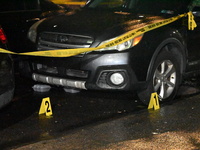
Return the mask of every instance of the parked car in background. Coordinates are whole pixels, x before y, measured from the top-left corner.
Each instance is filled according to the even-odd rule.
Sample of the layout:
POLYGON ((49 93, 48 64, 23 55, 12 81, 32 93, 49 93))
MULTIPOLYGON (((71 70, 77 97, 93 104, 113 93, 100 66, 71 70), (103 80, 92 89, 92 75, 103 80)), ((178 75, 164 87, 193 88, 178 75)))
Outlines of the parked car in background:
MULTIPOLYGON (((71 88, 92 90, 129 91, 138 95, 141 101, 148 105, 150 99, 151 93, 156 92, 158 93, 160 101, 168 101, 174 99, 181 83, 183 78, 200 72, 200 31, 199 26, 193 31, 188 31, 187 17, 183 17, 172 23, 147 32, 125 42, 115 46, 101 49, 91 52, 65 58, 31 57, 27 60, 22 62, 21 68, 24 74, 29 73, 35 81, 41 82, 52 85, 62 86, 66 88, 71 88)), ((83 8, 73 13, 68 13, 64 15, 49 18, 37 23, 30 28, 29 34, 29 38, 37 47, 36 51, 63 49, 86 48, 92 48, 107 43, 125 33, 144 25, 150 24, 157 20, 167 19, 187 12, 194 8, 197 14, 199 6, 192 5, 193 0, 92 0, 83 8)), ((196 14, 195 19, 199 25, 199 16, 196 14)))
POLYGON ((9 42, 11 52, 12 51, 17 52, 21 52, 32 51, 33 46, 27 39, 27 32, 31 25, 42 18, 51 16, 52 15, 57 15, 60 13, 65 12, 65 8, 55 4, 52 2, 48 0, 1 0, 0 3, 0 19, 1 19, 0 23, 6 34, 9 42))
MULTIPOLYGON (((14 81, 13 64, 12 60, 9 54, 6 54, 0 53, 0 108, 1 108, 8 104, 12 100, 14 93, 14 88, 15 86, 14 81)), ((1 26, 0 27, 0 48, 6 49, 8 48, 6 35, 5 35, 3 30, 1 26)))

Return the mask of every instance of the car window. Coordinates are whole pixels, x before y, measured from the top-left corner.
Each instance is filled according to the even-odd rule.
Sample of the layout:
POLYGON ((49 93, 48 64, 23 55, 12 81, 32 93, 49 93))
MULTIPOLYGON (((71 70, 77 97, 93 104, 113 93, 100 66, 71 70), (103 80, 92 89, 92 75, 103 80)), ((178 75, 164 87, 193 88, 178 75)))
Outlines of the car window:
POLYGON ((22 4, 23 4, 23 5, 22 9, 29 10, 35 10, 40 9, 39 5, 40 7, 39 3, 40 5, 40 1, 36 0, 24 0, 22 4))
POLYGON ((39 1, 37 0, 1 0, 0 3, 0 12, 13 11, 28 10, 35 10, 40 9, 38 3, 39 5, 39 1))
POLYGON ((190 2, 190 0, 140 0, 136 9, 137 9, 138 12, 145 13, 170 13, 172 14, 185 12, 187 9, 187 7, 190 2))
POLYGON ((194 7, 200 7, 200 0, 193 0, 190 5, 189 8, 191 10, 193 10, 194 7))
POLYGON ((126 1, 127 0, 95 0, 90 6, 90 8, 114 8, 123 6, 126 1))
POLYGON ((166 9, 169 13, 168 9, 169 10, 172 12, 183 10, 185 10, 190 2, 190 0, 94 0, 90 2, 87 7, 90 8, 104 8, 108 9, 119 8, 125 8, 130 11, 135 11, 139 13, 163 13, 166 9))
POLYGON ((16 1, 12 0, 9 1, 5 0, 1 0, 0 5, 0 11, 2 12, 6 11, 10 11, 19 10, 20 9, 19 6, 18 6, 16 1))
POLYGON ((192 6, 200 6, 200 0, 193 0, 192 2, 192 6))

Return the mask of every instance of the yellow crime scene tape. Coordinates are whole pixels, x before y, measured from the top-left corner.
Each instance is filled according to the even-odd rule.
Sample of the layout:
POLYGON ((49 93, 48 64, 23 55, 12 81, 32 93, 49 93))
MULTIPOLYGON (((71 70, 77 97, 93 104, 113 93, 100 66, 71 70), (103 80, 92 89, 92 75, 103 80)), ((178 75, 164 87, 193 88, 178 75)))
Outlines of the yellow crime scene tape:
POLYGON ((150 24, 130 31, 107 43, 97 47, 93 48, 86 48, 70 49, 66 49, 50 50, 40 51, 21 53, 17 53, 13 52, 0 48, 0 52, 2 53, 6 53, 20 55, 38 56, 49 57, 68 57, 77 55, 82 53, 91 52, 97 50, 99 50, 103 48, 112 47, 119 44, 123 43, 140 35, 144 33, 155 29, 160 27, 171 23, 183 17, 189 16, 188 17, 188 30, 194 30, 195 27, 197 27, 197 25, 195 21, 194 22, 194 17, 192 13, 193 12, 188 12, 188 13, 162 20, 155 23, 150 24))

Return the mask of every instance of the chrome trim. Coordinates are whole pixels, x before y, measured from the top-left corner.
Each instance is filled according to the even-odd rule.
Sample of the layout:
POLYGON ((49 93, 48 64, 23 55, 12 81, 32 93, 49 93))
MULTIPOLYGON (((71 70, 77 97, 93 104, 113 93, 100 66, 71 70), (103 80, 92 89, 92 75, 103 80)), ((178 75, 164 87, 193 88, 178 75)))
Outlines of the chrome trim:
POLYGON ((33 80, 40 82, 51 84, 63 86, 75 88, 88 90, 87 89, 85 86, 85 83, 87 82, 83 81, 79 81, 67 79, 60 78, 54 77, 43 75, 38 74, 34 73, 32 75, 33 80))
POLYGON ((54 32, 43 32, 42 34, 41 32, 38 42, 38 50, 45 50, 60 49, 64 49, 81 48, 89 48, 93 42, 95 40, 92 37, 79 35, 69 34, 60 33, 54 32))

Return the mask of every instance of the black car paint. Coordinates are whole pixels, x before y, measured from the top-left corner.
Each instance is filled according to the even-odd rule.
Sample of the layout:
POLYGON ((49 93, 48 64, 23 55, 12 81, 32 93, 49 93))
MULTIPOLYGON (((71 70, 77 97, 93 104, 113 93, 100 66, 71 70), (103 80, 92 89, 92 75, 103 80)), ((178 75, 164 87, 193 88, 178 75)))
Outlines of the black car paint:
MULTIPOLYGON (((142 82, 148 80, 147 75, 150 62, 153 62, 160 49, 159 49, 154 53, 154 51, 163 40, 167 37, 171 37, 171 39, 176 38, 182 39, 181 34, 180 35, 176 29, 172 30, 171 28, 163 30, 164 29, 160 28, 156 30, 154 34, 150 34, 148 33, 144 35, 143 39, 140 44, 137 45, 131 49, 129 54, 127 56, 127 51, 119 52, 114 51, 110 52, 111 51, 99 52, 95 52, 89 53, 80 58, 81 57, 59 58, 42 58, 44 57, 32 58, 34 63, 37 59, 39 64, 40 60, 43 64, 47 64, 49 66, 53 66, 53 65, 71 68, 72 69, 76 69, 78 68, 82 70, 90 70, 90 79, 87 81, 89 82, 87 86, 88 89, 92 88, 93 89, 99 89, 99 87, 92 86, 92 84, 89 84, 90 82, 95 83, 97 79, 97 75, 103 70, 111 70, 111 69, 115 70, 118 68, 127 68, 123 70, 128 70, 127 72, 130 76, 135 77, 132 82, 130 78, 129 81, 130 79, 130 84, 127 85, 128 86, 123 89, 126 90, 130 89, 130 85, 132 83, 133 84, 142 82), (159 33, 162 32, 162 36, 156 37, 157 33, 159 33), (122 62, 116 62, 113 60, 120 60, 122 62), (155 40, 153 41, 150 39, 154 38, 155 40), (144 57, 144 54, 148 54, 148 55, 144 57), (115 59, 112 59, 112 57, 115 57, 115 59), (97 67, 100 66, 102 67, 97 67), (143 72, 142 74, 140 73, 143 72)), ((133 89, 134 89, 138 88, 139 84, 138 84, 133 87, 133 89)), ((145 88, 144 84, 142 84, 140 88, 145 88)), ((94 45, 98 45, 100 43, 94 43, 94 45)), ((58 32, 60 31, 55 30, 54 31, 54 32, 58 32)), ((47 29, 44 31, 49 31, 52 29, 48 30, 47 29)), ((184 49, 183 48, 183 53, 185 53, 184 49)), ((169 28, 167 27, 162 27, 165 28, 169 28)), ((112 33, 114 32, 110 32, 108 33, 112 33)), ((111 36, 110 34, 107 36, 111 36)), ((65 77, 64 75, 61 77, 65 77)), ((96 40, 99 41, 101 40, 96 40)), ((161 47, 163 46, 162 44, 161 47)))
MULTIPOLYGON (((84 54, 81 57, 77 56, 66 58, 54 58, 32 57, 30 62, 36 64, 45 64, 48 66, 55 66, 63 70, 64 68, 88 71, 89 75, 88 79, 78 79, 81 80, 86 80, 86 89, 111 90, 125 90, 130 91, 134 90, 139 91, 147 88, 150 81, 151 70, 156 59, 163 47, 167 44, 174 44, 178 47, 181 57, 181 62, 180 69, 184 76, 191 72, 199 70, 199 62, 200 55, 197 51, 198 47, 198 42, 191 41, 191 38, 194 38, 197 33, 196 30, 192 31, 188 31, 188 26, 185 22, 187 21, 187 17, 183 17, 177 21, 149 32, 145 33, 139 44, 127 50, 121 52, 119 51, 105 51, 99 52, 97 51, 84 54), (109 71, 113 72, 120 71, 124 71, 125 74, 126 84, 120 87, 112 86, 102 87, 97 84, 101 72, 109 71)), ((77 12, 68 13, 65 15, 54 17, 44 20, 38 27, 37 31, 38 33, 38 38, 42 32, 62 33, 89 36, 93 37, 94 41, 90 47, 97 47, 101 42, 112 38, 139 27, 138 25, 148 23, 153 23, 152 17, 159 19, 159 17, 164 18, 168 18, 179 15, 179 13, 167 14, 160 14, 160 16, 151 14, 137 14, 134 12, 123 13, 119 11, 112 11, 114 12, 86 9, 84 9, 77 12)), ((66 76, 65 72, 61 75, 53 75, 64 78, 77 80, 78 77, 66 76)), ((53 76, 51 74, 43 72, 38 72, 33 68, 29 68, 33 72, 53 76)), ((190 10, 182 10, 178 12, 182 12, 186 13, 190 10)))
MULTIPOLYGON (((90 47, 95 47, 99 45, 103 41, 112 37, 115 37, 120 35, 134 27, 138 22, 131 22, 131 20, 137 20, 141 23, 149 23, 148 16, 141 18, 137 16, 131 14, 127 15, 119 14, 115 14, 111 12, 107 12, 101 13, 101 12, 94 13, 94 11, 90 12, 91 11, 82 11, 84 12, 74 14, 67 17, 64 15, 53 18, 47 19, 48 23, 45 21, 39 26, 38 31, 39 33, 43 31, 48 32, 66 33, 71 34, 76 34, 94 37, 95 41, 90 47), (80 18, 86 21, 81 22, 81 29, 80 26, 80 18), (110 21, 110 18, 114 18, 114 19, 110 21), (62 24, 66 22, 65 26, 62 24), (87 18, 93 18, 89 20, 87 18), (70 24, 67 22, 73 22, 70 24), (106 14, 106 18, 104 14, 104 13, 106 14), (56 27, 53 26, 56 25, 56 27)), ((143 38, 140 44, 132 48, 131 53, 129 53, 133 56, 130 56, 132 64, 130 65, 134 68, 138 81, 145 81, 147 72, 141 75, 139 72, 142 72, 139 70, 148 70, 149 65, 154 51, 162 41, 168 37, 183 39, 177 28, 174 29, 170 27, 162 27, 155 30, 153 34, 146 33, 143 38), (143 54, 149 54, 149 56, 143 57, 143 54), (158 37, 159 32, 162 32, 162 35, 158 37), (140 58, 141 62, 136 61, 140 58), (140 68, 136 67, 140 64, 140 68), (150 40, 154 38, 154 41, 150 40)), ((83 59, 89 60, 87 57, 88 53, 83 59)), ((94 68, 91 66, 89 67, 85 67, 82 69, 90 68, 94 68)), ((101 52, 104 53, 111 53, 109 52, 101 52)), ((81 63, 85 64, 85 61, 81 63)), ((154 54, 156 55, 158 53, 158 52, 154 54)), ((101 57, 103 56, 98 56, 101 57)), ((72 58, 75 59, 77 58, 72 58)))

